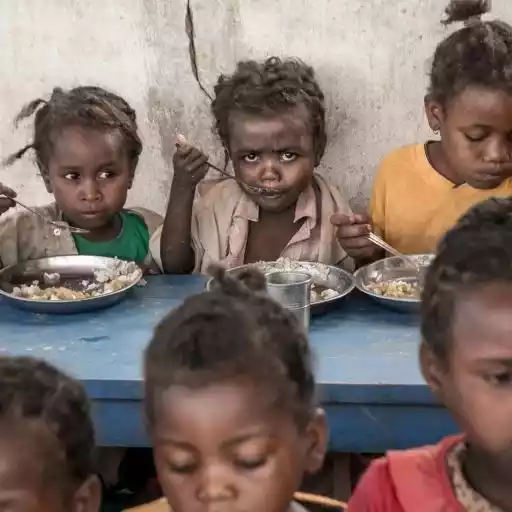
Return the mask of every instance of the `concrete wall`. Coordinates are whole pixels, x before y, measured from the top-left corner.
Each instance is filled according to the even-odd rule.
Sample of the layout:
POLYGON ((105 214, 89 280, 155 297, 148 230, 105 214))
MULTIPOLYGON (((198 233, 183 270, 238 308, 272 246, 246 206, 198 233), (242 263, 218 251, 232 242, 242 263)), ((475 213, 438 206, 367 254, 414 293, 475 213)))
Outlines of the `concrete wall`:
MULTIPOLYGON (((438 23, 446 3, 442 0, 192 0, 196 23, 198 58, 206 84, 211 87, 220 71, 230 71, 237 60, 248 57, 261 58, 271 55, 299 56, 314 65, 327 96, 329 141, 322 171, 342 187, 355 204, 363 203, 368 194, 376 166, 386 152, 405 143, 424 140, 429 134, 422 110, 428 64, 435 46, 448 31, 438 23)), ((54 86, 68 87, 79 84, 98 84, 112 89, 125 96, 138 112, 145 146, 130 204, 152 206, 163 213, 172 174, 171 160, 173 134, 179 130, 220 159, 219 146, 212 134, 208 106, 190 71, 184 27, 185 0, 0 0, 0 153, 2 157, 29 141, 29 126, 14 131, 11 121, 22 105, 33 98, 48 94, 54 86)), ((28 158, 9 169, 0 171, 0 180, 18 190, 20 197, 34 204, 46 202, 48 198, 34 166, 28 158)), ((512 21, 512 1, 494 0, 494 14, 512 21)))

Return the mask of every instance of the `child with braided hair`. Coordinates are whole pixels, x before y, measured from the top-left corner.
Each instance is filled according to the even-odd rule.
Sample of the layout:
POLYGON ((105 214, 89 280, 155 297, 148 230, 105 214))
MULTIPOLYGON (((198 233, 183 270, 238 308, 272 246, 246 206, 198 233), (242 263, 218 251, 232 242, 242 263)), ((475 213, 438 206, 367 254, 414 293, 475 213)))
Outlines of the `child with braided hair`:
POLYGON ((420 365, 428 385, 442 403, 449 409, 463 432, 462 436, 446 438, 437 445, 399 452, 390 452, 383 458, 374 462, 360 482, 349 504, 350 512, 492 511, 503 512, 512 510, 512 324, 510 317, 512 306, 512 198, 492 198, 470 210, 446 236, 439 246, 438 253, 426 276, 422 301, 420 365))
POLYGON ((42 360, 24 357, 0 357, 0 508, 4 511, 43 512, 99 512, 101 496, 101 485, 95 474, 94 448, 95 444, 89 404, 85 391, 79 383, 42 360))
POLYGON ((157 327, 145 354, 145 407, 158 475, 166 500, 134 510, 185 512, 221 511, 270 512, 304 512, 303 507, 292 501, 304 475, 318 470, 322 465, 327 437, 325 417, 316 400, 312 356, 306 335, 292 315, 265 294, 265 277, 252 269, 234 279, 218 267, 214 273, 215 285, 212 290, 187 299, 180 307, 170 312, 157 327))
MULTIPOLYGON (((157 271, 159 243, 153 235, 163 220, 156 213, 140 208, 129 210, 124 209, 128 191, 132 185, 142 145, 138 132, 135 112, 124 99, 99 87, 82 86, 66 91, 56 87, 48 101, 37 99, 28 104, 16 118, 16 123, 35 114, 33 141, 7 159, 6 164, 12 164, 30 150, 34 152, 37 166, 48 191, 54 195, 56 203, 36 209, 48 220, 66 221, 69 225, 87 230, 87 234, 71 234, 66 228, 56 233, 53 227, 31 212, 23 211, 16 215, 0 217, 0 267, 30 259, 59 255, 80 254, 115 257, 140 263, 157 271)), ((15 197, 15 192, 0 184, 0 215, 15 204, 10 198, 15 197)))
POLYGON ((212 107, 216 131, 223 145, 227 161, 231 160, 237 181, 223 179, 212 187, 193 205, 195 189, 207 172, 206 159, 197 149, 183 143, 179 144, 174 158, 175 172, 168 209, 162 233, 162 261, 164 269, 169 272, 206 271, 210 264, 219 262, 228 268, 261 260, 272 261, 281 257, 344 265, 351 268, 351 262, 339 242, 329 218, 335 213, 350 214, 350 209, 339 190, 315 171, 324 154, 326 143, 324 95, 316 79, 313 68, 298 60, 273 57, 263 61, 240 61, 233 75, 221 75, 217 81, 212 107))
POLYGON ((361 264, 380 257, 380 253, 368 240, 368 232, 372 229, 402 253, 429 253, 434 251, 439 240, 471 206, 490 197, 506 197, 512 194, 512 25, 499 20, 482 21, 481 16, 490 10, 490 0, 451 0, 446 10, 445 24, 464 22, 464 27, 451 34, 438 45, 435 51, 430 76, 430 85, 425 100, 425 110, 430 128, 441 138, 395 150, 384 160, 375 178, 370 206, 370 215, 337 215, 334 220, 338 225, 342 243, 349 254, 361 264))

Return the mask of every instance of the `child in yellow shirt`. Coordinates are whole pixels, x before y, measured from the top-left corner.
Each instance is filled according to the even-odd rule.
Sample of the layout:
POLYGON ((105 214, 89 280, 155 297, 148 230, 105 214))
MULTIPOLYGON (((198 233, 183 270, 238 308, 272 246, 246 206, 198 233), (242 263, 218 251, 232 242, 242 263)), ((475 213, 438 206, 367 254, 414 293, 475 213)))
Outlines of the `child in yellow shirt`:
POLYGON ((397 249, 406 253, 433 253, 439 240, 472 205, 493 196, 509 196, 512 192, 512 26, 500 21, 481 21, 481 15, 489 10, 490 2, 475 0, 453 0, 448 7, 445 24, 464 20, 465 26, 442 41, 436 49, 430 75, 431 82, 425 101, 425 110, 431 130, 440 134, 440 140, 398 149, 385 159, 376 176, 370 206, 370 215, 334 216, 332 222, 339 226, 338 232, 344 249, 361 263, 380 257, 378 252, 365 237, 371 228, 397 249))

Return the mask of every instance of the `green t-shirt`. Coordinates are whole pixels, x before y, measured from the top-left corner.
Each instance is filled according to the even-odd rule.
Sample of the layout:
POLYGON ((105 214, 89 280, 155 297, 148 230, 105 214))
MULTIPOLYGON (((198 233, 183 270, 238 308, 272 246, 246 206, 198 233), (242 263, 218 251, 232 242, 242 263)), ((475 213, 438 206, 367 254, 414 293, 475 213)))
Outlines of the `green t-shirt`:
POLYGON ((142 218, 132 212, 122 211, 120 214, 122 222, 122 228, 120 234, 115 238, 109 241, 94 242, 87 240, 82 236, 77 234, 73 234, 74 239, 78 254, 83 255, 114 257, 124 260, 139 262, 143 262, 148 253, 149 247, 149 231, 142 218))

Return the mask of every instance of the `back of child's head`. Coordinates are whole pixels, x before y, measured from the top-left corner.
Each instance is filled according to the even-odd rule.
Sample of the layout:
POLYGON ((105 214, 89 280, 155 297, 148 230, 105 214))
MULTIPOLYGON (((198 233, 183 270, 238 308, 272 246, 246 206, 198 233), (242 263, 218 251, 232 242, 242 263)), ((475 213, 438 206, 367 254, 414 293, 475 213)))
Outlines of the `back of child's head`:
POLYGON ((221 268, 215 270, 213 290, 188 298, 182 306, 170 313, 157 327, 146 352, 145 361, 146 396, 146 410, 150 423, 155 422, 155 404, 158 394, 173 386, 201 387, 236 378, 249 379, 276 394, 275 399, 302 423, 309 418, 315 407, 314 380, 310 350, 306 336, 292 315, 265 294, 265 279, 255 271, 249 270, 236 278, 230 276, 221 268))
POLYGON ((71 126, 78 126, 102 131, 109 130, 119 130, 123 136, 125 147, 133 169, 136 167, 142 148, 142 144, 139 138, 135 112, 125 100, 119 96, 100 87, 90 86, 82 86, 67 90, 55 87, 48 101, 40 98, 32 101, 25 106, 14 120, 17 125, 22 120, 35 114, 33 140, 6 160, 6 164, 10 165, 20 158, 29 150, 33 150, 35 154, 37 163, 41 171, 46 171, 56 139, 64 128, 71 126))
POLYGON ((442 23, 447 24, 464 21, 464 27, 456 31, 441 42, 436 49, 431 71, 429 94, 434 101, 444 105, 469 86, 475 86, 501 90, 512 94, 512 26, 500 20, 483 21, 480 16, 490 11, 490 0, 451 0, 446 10, 446 18, 442 23))
POLYGON ((84 390, 80 384, 44 361, 23 357, 0 357, 0 436, 2 467, 7 467, 8 472, 0 471, 0 495, 13 490, 20 490, 20 510, 31 511, 34 503, 40 506, 37 510, 49 510, 64 512, 78 510, 96 512, 99 504, 99 485, 95 478, 94 449, 94 432, 87 398, 84 390))
POLYGON ((238 62, 235 72, 230 75, 221 74, 215 86, 215 97, 212 103, 212 112, 214 116, 216 130, 225 148, 229 148, 230 137, 229 118, 232 113, 239 112, 257 115, 266 115, 284 112, 292 108, 302 105, 308 109, 317 160, 321 159, 325 150, 326 140, 324 95, 316 79, 313 68, 298 59, 281 59, 277 57, 272 57, 260 62, 252 60, 238 62))
POLYGON ((252 269, 235 279, 217 268, 212 290, 190 298, 159 323, 145 355, 146 410, 155 449, 155 459, 159 477, 172 509, 176 512, 194 509, 203 510, 222 500, 227 511, 235 505, 249 512, 263 510, 285 511, 306 472, 316 471, 321 464, 324 451, 324 424, 316 405, 312 358, 306 335, 294 317, 266 295, 264 277, 252 269))
POLYGON ((453 325, 458 301, 470 292, 489 285, 505 283, 512 286, 512 198, 493 198, 475 206, 464 215, 453 229, 447 233, 438 248, 437 255, 426 275, 422 299, 422 335, 424 340, 438 357, 444 358, 448 356, 451 346, 453 325))

